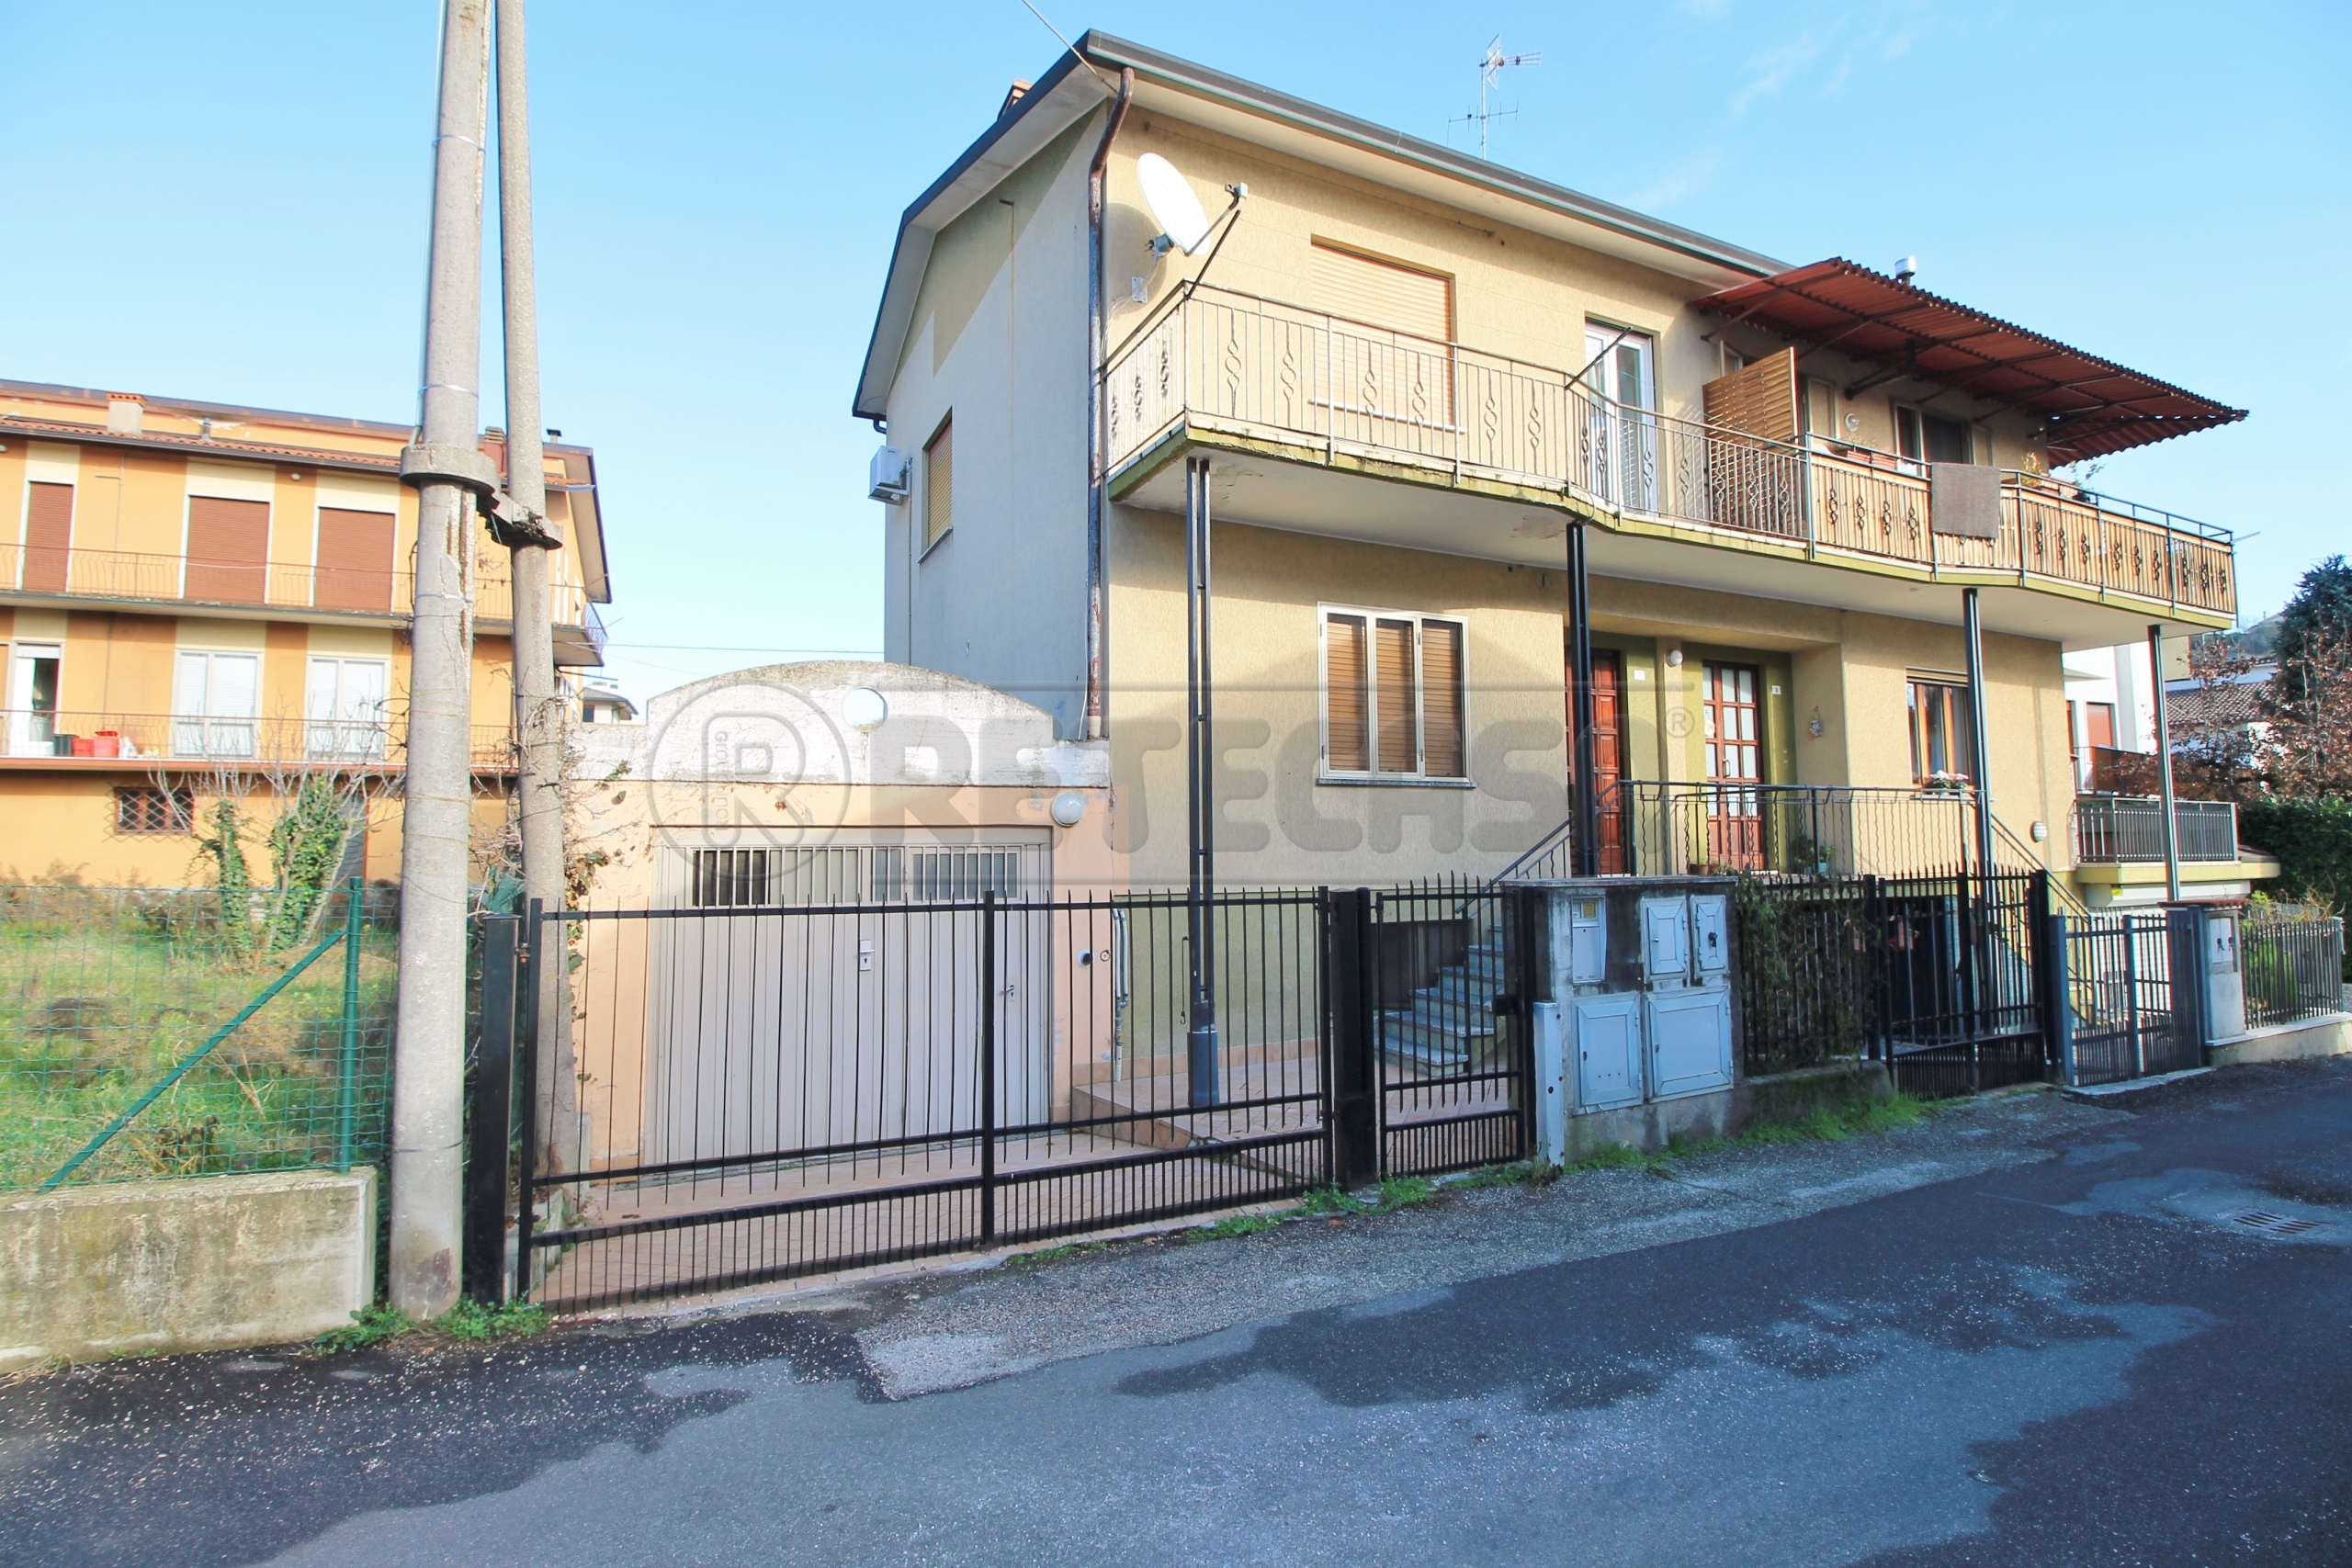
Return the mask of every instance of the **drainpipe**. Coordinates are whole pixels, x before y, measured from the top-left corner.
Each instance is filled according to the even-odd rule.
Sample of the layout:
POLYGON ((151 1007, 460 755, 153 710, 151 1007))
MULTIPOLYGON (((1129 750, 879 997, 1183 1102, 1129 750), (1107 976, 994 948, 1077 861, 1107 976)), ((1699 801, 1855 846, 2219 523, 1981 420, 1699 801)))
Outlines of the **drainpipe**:
POLYGON ((1105 517, 1103 358, 1105 333, 1103 228, 1107 159, 1131 104, 1135 78, 1132 67, 1122 67, 1116 96, 1088 172, 1089 231, 1088 502, 1087 539, 1088 603, 1086 681, 1083 723, 1085 739, 1100 739, 1104 732, 1103 680, 1105 600, 1103 588, 1105 517))
POLYGON ((1569 604, 1568 615, 1572 793, 1571 865, 1575 876, 1590 877, 1600 874, 1598 839, 1600 804, 1596 795, 1597 768, 1594 741, 1593 664, 1585 524, 1573 518, 1566 528, 1566 570, 1569 604))
POLYGON ((1970 695, 1972 739, 1975 765, 1974 797, 1978 873, 1988 889, 1994 870, 1994 823, 1989 784, 1989 728, 1987 721, 1978 590, 1973 587, 1963 590, 1963 603, 1967 682, 1970 695))
POLYGON ((2159 769, 2162 822, 2162 840, 2165 868, 2167 902, 2177 904, 2182 899, 2174 775, 2169 742, 2168 716, 2162 649, 2162 626, 2160 623, 2149 626, 2147 638, 2151 662, 2152 697, 2159 769))
POLYGON ((1187 744, 1189 832, 1188 931, 1190 999, 1187 1053, 1188 1104, 1195 1110, 1218 1104, 1219 1095, 1213 899, 1216 883, 1214 829, 1216 811, 1214 786, 1216 754, 1213 736, 1211 637, 1211 462, 1197 455, 1185 460, 1188 638, 1188 699, 1187 744))

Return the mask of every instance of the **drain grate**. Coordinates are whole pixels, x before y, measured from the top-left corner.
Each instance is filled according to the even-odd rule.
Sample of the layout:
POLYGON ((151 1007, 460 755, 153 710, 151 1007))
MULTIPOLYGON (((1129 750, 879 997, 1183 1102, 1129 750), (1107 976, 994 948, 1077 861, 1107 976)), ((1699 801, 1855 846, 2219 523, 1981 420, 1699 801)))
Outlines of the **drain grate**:
POLYGON ((2316 1228, 2323 1223, 2315 1220, 2285 1216, 2269 1211, 2257 1209, 2245 1212, 2232 1217, 2234 1224, 2276 1235, 2293 1235, 2316 1228))

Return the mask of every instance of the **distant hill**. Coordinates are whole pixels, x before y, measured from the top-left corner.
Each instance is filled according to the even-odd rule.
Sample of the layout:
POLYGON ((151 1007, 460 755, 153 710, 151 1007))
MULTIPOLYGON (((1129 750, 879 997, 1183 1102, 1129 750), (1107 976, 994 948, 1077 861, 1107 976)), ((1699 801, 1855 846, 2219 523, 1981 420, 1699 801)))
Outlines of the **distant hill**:
POLYGON ((2280 628, 2281 615, 2273 615, 2249 626, 2235 631, 2207 633, 2196 639, 2202 646, 2220 646, 2242 656, 2257 657, 2275 652, 2280 628))

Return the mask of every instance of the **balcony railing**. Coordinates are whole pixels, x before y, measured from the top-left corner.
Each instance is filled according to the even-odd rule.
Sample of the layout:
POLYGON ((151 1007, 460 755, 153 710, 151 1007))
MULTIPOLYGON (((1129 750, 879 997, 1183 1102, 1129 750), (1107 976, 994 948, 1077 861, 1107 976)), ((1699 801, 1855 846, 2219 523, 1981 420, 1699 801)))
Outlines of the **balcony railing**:
POLYGON ((1109 463, 1114 469, 1184 423, 1349 457, 1546 491, 1602 513, 1782 539, 1826 555, 2065 583, 2220 614, 2235 609, 2231 538, 2227 532, 2026 473, 2002 476, 1998 536, 1986 540, 1935 531, 1925 467, 1839 443, 1815 451, 1623 405, 1600 396, 1568 372, 1394 333, 1226 290, 1182 289, 1114 352, 1103 372, 1109 463))
MULTIPOLYGON (((170 771, 311 766, 326 768, 397 767, 401 764, 406 726, 398 716, 376 720, 136 714, 109 711, 0 709, 0 755, 10 761, 103 762, 170 771)), ((514 739, 508 725, 474 725, 469 740, 473 767, 480 772, 503 771, 515 766, 514 739)))
MULTIPOLYGON (((414 574, 406 570, 356 570, 286 562, 222 562, 165 555, 81 548, 63 549, 0 543, 0 592, 120 602, 327 611, 406 619, 413 611, 414 574)), ((476 617, 482 622, 508 623, 513 617, 512 584, 505 575, 478 570, 475 581, 476 617)), ((583 627, 591 624, 584 589, 560 582, 551 586, 551 616, 558 626, 583 627)), ((601 647, 601 626, 594 640, 601 647)))
MULTIPOLYGON (((2164 861, 2162 801, 2155 798, 2095 795, 2077 797, 2074 809, 2075 861, 2081 864, 2122 864, 2157 863, 2164 861)), ((2238 860, 2236 808, 2233 802, 2176 801, 2175 818, 2178 856, 2183 862, 2228 863, 2238 860)))

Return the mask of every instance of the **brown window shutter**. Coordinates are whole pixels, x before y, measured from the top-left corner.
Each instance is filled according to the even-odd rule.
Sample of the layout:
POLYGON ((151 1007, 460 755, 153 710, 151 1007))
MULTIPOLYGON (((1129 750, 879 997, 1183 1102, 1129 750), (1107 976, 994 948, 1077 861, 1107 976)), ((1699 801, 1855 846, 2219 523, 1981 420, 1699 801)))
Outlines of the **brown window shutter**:
POLYGON ((320 508, 318 519, 318 554, 313 599, 314 607, 384 613, 392 609, 393 514, 336 508, 320 508))
POLYGON ((1310 284, 1315 309, 1347 320, 1441 343, 1453 340, 1453 280, 1445 276, 1404 266, 1317 242, 1310 248, 1310 284))
POLYGON ((1425 688, 1423 716, 1424 773, 1432 777, 1465 777, 1463 670, 1463 628, 1459 624, 1426 620, 1422 625, 1422 673, 1425 688))
POLYGON ((1799 438, 1799 407, 1794 350, 1789 349, 1758 361, 1743 369, 1707 383, 1703 389, 1705 420, 1708 423, 1782 443, 1794 444, 1799 438))
POLYGON ((240 604, 264 604, 269 513, 267 502, 209 497, 189 498, 185 596, 191 600, 240 604))
POLYGON ((1326 621, 1326 695, 1328 735, 1327 768, 1335 772, 1367 772, 1370 768, 1367 698, 1365 622, 1362 616, 1330 615, 1326 621))
POLYGON ((926 549, 953 526, 952 420, 943 426, 925 449, 924 546, 926 549))
POLYGON ((22 569, 22 588, 27 591, 62 592, 67 587, 74 485, 62 483, 34 481, 29 484, 27 538, 22 569))
POLYGON ((1418 771, 1419 761, 1415 721, 1418 707, 1415 671, 1415 625, 1409 621, 1381 619, 1374 624, 1374 646, 1376 704, 1376 773, 1408 773, 1418 771))

